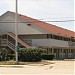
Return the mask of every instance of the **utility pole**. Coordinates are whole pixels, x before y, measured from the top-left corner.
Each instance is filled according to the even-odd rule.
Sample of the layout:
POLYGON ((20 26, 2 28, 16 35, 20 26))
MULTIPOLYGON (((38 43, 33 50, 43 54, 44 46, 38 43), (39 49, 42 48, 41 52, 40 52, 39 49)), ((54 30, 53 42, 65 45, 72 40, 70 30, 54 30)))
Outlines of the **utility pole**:
POLYGON ((0 29, 0 49, 2 49, 1 45, 2 39, 2 34, 0 29))
POLYGON ((15 35, 16 43, 15 41, 16 46, 15 44, 16 48, 15 46, 16 59, 16 64, 18 64, 18 0, 16 0, 16 8, 15 21, 15 33, 16 37, 15 35))
POLYGON ((0 26, 0 37, 1 35, 0 40, 0 49, 2 49, 2 35, 1 24, 0 26))

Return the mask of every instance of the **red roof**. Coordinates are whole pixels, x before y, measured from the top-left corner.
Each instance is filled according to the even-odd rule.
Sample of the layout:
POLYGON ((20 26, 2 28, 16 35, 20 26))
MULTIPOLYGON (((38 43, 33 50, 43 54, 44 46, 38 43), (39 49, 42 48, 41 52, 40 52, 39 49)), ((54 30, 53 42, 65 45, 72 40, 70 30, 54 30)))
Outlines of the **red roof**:
POLYGON ((75 32, 62 28, 51 24, 46 23, 42 21, 40 21, 36 19, 31 18, 23 15, 18 14, 20 18, 24 19, 28 22, 30 22, 39 27, 53 33, 59 34, 65 36, 71 37, 75 37, 75 32))

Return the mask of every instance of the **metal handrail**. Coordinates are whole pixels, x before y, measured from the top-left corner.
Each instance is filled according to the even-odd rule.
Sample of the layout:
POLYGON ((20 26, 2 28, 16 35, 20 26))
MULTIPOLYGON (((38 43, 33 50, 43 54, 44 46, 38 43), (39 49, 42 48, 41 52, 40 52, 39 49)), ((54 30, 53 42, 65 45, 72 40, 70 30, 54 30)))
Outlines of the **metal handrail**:
POLYGON ((14 46, 11 42, 7 41, 7 45, 10 46, 14 51, 15 49, 15 44, 14 46))
MULTIPOLYGON (((22 44, 22 45, 26 47, 30 47, 28 44, 19 38, 18 37, 18 42, 22 44)), ((11 32, 10 32, 6 34, 8 34, 8 35, 15 39, 15 34, 14 34, 11 32)))

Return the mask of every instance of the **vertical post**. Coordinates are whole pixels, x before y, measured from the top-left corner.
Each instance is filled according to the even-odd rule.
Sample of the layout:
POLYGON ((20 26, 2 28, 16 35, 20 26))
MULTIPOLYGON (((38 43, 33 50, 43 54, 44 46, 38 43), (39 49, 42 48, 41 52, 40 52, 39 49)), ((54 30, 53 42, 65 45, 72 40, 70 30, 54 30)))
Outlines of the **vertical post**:
POLYGON ((0 37, 1 35, 0 43, 0 47, 2 50, 2 45, 1 47, 2 41, 2 33, 0 29, 0 37))
POLYGON ((15 33, 16 37, 15 35, 16 41, 16 46, 15 50, 16 54, 16 64, 18 64, 18 17, 17 19, 18 15, 18 1, 16 0, 16 8, 15 21, 15 33))

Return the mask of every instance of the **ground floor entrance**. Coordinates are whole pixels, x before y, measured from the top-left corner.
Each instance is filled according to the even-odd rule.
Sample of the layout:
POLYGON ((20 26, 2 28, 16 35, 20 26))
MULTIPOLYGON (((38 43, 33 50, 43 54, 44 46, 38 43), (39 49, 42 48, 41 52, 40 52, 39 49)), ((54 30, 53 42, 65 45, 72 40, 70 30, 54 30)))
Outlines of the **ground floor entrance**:
POLYGON ((75 57, 75 48, 70 48, 58 47, 40 47, 43 48, 47 51, 44 51, 44 53, 49 54, 53 54, 54 55, 54 59, 74 59, 75 57))

